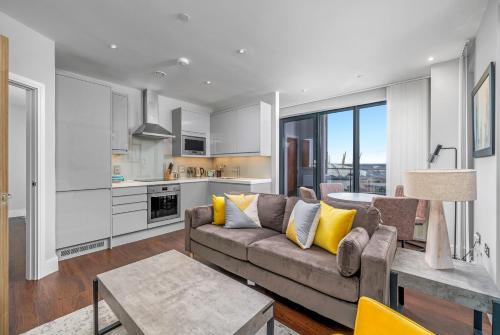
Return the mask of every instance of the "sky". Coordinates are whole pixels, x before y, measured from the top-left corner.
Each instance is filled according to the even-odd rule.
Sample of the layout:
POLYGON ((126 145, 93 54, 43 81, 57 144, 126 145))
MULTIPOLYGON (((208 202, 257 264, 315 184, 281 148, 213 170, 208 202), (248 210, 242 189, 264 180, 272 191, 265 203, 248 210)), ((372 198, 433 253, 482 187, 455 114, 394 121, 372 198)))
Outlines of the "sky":
MULTIPOLYGON (((386 163, 386 135, 387 131, 386 104, 360 109, 360 150, 361 156, 360 163, 365 164, 386 163)), ((328 114, 327 118, 328 128, 327 141, 329 158, 331 163, 341 163, 343 153, 347 152, 345 163, 352 163, 353 143, 353 110, 328 114)))

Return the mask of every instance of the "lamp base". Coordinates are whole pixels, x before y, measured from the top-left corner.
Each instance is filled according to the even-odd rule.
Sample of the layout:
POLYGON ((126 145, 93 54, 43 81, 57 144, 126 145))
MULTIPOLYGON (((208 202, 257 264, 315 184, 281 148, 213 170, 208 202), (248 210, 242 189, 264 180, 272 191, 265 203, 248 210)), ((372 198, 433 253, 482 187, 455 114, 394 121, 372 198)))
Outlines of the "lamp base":
POLYGON ((425 258, 426 263, 432 268, 437 269, 450 269, 454 267, 452 262, 451 251, 447 228, 442 201, 430 201, 430 209, 425 258))

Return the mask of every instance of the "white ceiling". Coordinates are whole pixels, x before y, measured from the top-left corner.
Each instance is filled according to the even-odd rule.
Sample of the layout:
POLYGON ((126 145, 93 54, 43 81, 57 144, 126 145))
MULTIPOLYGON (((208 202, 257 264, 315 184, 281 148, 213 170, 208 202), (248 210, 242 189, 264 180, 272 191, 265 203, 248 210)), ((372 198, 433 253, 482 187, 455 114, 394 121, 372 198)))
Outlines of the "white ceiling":
POLYGON ((430 65, 426 58, 432 55, 438 62, 458 57, 465 41, 474 36, 488 0, 245 0, 168 0, 105 0, 43 0, 0 0, 0 10, 56 41, 56 67, 139 88, 150 88, 158 90, 165 95, 218 108, 246 102, 252 99, 277 90, 281 92, 281 106, 288 106, 413 78, 430 75, 430 65), (192 63, 187 67, 175 66, 175 59, 182 56, 189 58, 192 63), (156 70, 164 70, 169 76, 164 80, 153 79, 152 73, 156 70), (177 14, 187 12, 192 19, 187 23, 177 19, 177 14), (240 48, 247 48, 247 54, 239 55, 235 52, 240 48), (115 42, 119 49, 113 50, 107 46, 115 42), (202 83, 210 79, 214 84, 207 86, 202 83))

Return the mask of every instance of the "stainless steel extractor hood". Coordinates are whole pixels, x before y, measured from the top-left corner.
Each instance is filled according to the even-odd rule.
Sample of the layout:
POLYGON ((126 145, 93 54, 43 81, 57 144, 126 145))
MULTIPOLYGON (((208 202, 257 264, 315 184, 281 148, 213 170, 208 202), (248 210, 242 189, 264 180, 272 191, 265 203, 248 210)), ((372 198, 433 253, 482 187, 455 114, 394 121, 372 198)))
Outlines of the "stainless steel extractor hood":
POLYGON ((134 131, 132 135, 134 136, 152 139, 160 139, 171 138, 175 137, 171 132, 159 125, 159 113, 158 96, 155 92, 146 89, 142 91, 143 113, 143 124, 134 131))

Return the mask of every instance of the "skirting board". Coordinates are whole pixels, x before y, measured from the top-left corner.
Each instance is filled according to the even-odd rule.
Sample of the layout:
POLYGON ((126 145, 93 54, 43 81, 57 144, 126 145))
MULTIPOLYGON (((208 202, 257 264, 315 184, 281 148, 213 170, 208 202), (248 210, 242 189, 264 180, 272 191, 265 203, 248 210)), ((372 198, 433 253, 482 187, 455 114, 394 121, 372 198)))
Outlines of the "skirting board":
POLYGON ((168 233, 184 229, 185 224, 183 221, 175 223, 154 228, 123 235, 113 237, 111 240, 111 248, 114 247, 125 244, 149 238, 168 233))

